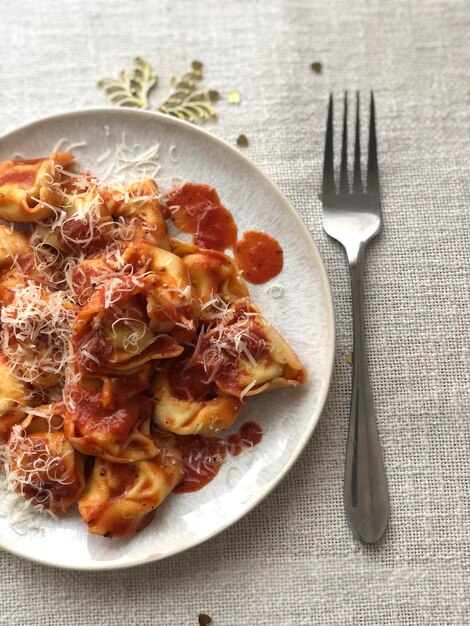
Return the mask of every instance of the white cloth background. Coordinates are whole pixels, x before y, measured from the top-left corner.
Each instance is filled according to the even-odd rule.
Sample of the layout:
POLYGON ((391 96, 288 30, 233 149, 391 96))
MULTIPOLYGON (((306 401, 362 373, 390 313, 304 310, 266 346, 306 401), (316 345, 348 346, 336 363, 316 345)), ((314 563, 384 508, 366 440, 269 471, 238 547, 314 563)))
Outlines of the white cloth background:
POLYGON ((214 132, 232 142, 243 132, 251 141, 244 153, 264 170, 296 206, 323 254, 331 281, 337 316, 337 357, 330 395, 319 427, 301 459, 275 492, 247 517, 208 543, 169 560, 132 570, 86 574, 53 570, 0 553, 0 623, 7 625, 196 625, 199 611, 212 615, 215 626, 381 625, 386 626, 461 625, 470 623, 468 588, 470 571, 469 286, 469 133, 470 105, 469 4, 467 0, 356 0, 143 0, 137 1, 3 0, 0 5, 0 133, 27 121, 61 111, 106 104, 104 96, 95 86, 96 79, 117 73, 137 53, 152 61, 164 83, 171 73, 184 71, 193 58, 205 62, 206 85, 223 93, 237 88, 243 98, 239 107, 222 103, 214 132), (350 296, 346 266, 341 249, 323 235, 319 200, 327 93, 372 88, 376 94, 384 224, 383 234, 370 248, 367 266, 367 328, 372 382, 390 486, 391 524, 385 539, 376 547, 364 547, 351 537, 342 510, 342 481, 351 371, 344 355, 351 350, 350 296), (308 68, 314 60, 323 63, 323 74, 316 75, 308 68))

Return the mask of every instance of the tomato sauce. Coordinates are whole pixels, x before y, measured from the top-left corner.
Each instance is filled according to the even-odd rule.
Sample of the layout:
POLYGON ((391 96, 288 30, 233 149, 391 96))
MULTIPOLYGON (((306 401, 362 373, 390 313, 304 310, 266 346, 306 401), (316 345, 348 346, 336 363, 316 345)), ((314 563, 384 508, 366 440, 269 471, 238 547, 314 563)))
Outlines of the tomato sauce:
POLYGON ((253 422, 248 422, 243 424, 239 432, 239 433, 229 436, 227 443, 228 443, 230 454, 233 456, 238 456, 244 449, 251 448, 260 443, 263 434, 260 426, 253 422))
POLYGON ((185 370, 187 363, 186 361, 179 361, 170 367, 169 374, 169 381, 172 393, 177 399, 188 401, 198 401, 200 402, 208 400, 213 396, 210 385, 207 384, 207 375, 202 366, 200 365, 193 366, 185 370))
POLYGON ((109 491, 109 496, 110 502, 118 500, 135 485, 138 479, 138 473, 136 467, 133 463, 125 464, 107 463, 105 476, 109 491))
POLYGON ((96 290, 95 286, 99 280, 107 271, 111 274, 112 270, 107 264, 94 265, 79 264, 70 270, 71 281, 73 291, 77 298, 78 302, 83 307, 94 294, 96 290))
POLYGON ((206 184, 186 183, 169 191, 166 200, 166 204, 171 213, 171 219, 179 230, 193 235, 194 241, 200 247, 222 251, 234 245, 236 241, 238 230, 232 215, 228 209, 223 206, 215 189, 206 184))
POLYGON ((238 265, 239 269, 243 271, 243 278, 253 284, 261 284, 266 282, 278 275, 281 271, 283 267, 283 251, 280 245, 276 239, 265 233, 256 231, 247 231, 237 243, 234 250, 235 254, 235 259, 238 265))
POLYGON ((2 176, 0 176, 0 186, 7 184, 15 184, 25 189, 31 189, 34 184, 36 176, 36 170, 32 168, 28 167, 27 168, 15 170, 10 171, 2 176))
POLYGON ((187 493, 197 491, 201 489, 216 477, 227 455, 237 456, 244 450, 252 447, 260 442, 263 434, 260 426, 252 422, 248 422, 243 425, 238 433, 230 436, 227 440, 215 437, 206 437, 198 435, 178 436, 176 445, 181 450, 184 464, 184 476, 182 482, 173 490, 178 493, 187 493))
POLYGON ((89 391, 81 387, 77 389, 79 399, 73 412, 67 413, 67 421, 72 422, 80 435, 86 435, 95 431, 109 433, 115 441, 125 441, 130 432, 139 419, 144 415, 149 405, 148 399, 143 395, 138 395, 119 405, 119 408, 110 408, 104 407, 101 401, 101 390, 89 391))
POLYGON ((62 248, 68 253, 77 253, 86 248, 88 254, 102 250, 107 244, 104 232, 98 227, 87 220, 72 216, 66 219, 60 228, 56 228, 54 232, 62 248))
POLYGON ((108 408, 117 407, 136 395, 148 389, 150 380, 150 367, 148 364, 143 366, 134 374, 123 377, 107 377, 103 379, 103 383, 100 394, 100 400, 103 407, 108 408))

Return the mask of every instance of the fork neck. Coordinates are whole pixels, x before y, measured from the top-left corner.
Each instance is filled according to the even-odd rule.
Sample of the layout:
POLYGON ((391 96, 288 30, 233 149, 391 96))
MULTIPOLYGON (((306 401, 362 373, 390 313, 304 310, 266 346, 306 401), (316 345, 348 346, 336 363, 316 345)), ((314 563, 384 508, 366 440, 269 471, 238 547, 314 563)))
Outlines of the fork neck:
POLYGON ((368 387, 368 376, 366 354, 364 330, 365 330, 364 307, 364 271, 365 245, 361 244, 353 256, 348 249, 348 257, 350 268, 351 293, 352 297, 353 321, 353 344, 354 358, 353 379, 357 380, 361 378, 364 385, 368 387))
MULTIPOLYGON (((366 246, 365 243, 362 242, 355 246, 345 246, 348 260, 351 270, 354 268, 357 270, 358 275, 362 275, 364 263, 365 250, 366 246)), ((351 278, 353 274, 351 271, 351 278)))

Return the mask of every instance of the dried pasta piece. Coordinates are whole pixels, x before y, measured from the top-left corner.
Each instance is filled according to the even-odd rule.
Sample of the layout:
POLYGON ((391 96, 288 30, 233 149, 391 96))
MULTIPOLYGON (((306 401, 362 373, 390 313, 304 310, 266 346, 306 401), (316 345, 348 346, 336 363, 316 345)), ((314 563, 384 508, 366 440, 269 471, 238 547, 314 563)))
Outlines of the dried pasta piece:
POLYGON ((62 196, 60 184, 63 179, 62 168, 68 168, 73 162, 73 155, 66 152, 56 152, 49 157, 29 160, 7 160, 0 163, 0 219, 15 222, 33 222, 44 219, 54 213, 54 207, 59 204, 62 196))
POLYGON ((209 436, 213 436, 218 432, 231 426, 235 420, 242 405, 239 399, 223 393, 213 384, 207 382, 207 377, 202 367, 188 366, 187 360, 180 360, 176 362, 170 362, 156 374, 153 386, 155 407, 154 412, 154 421, 162 429, 181 435, 199 434, 209 436))
POLYGON ((120 465, 100 459, 96 459, 91 476, 87 483, 86 489, 79 501, 79 511, 90 532, 108 537, 127 536, 145 528, 153 518, 155 510, 182 479, 183 475, 183 465, 180 452, 169 437, 157 439, 158 452, 152 459, 120 465))

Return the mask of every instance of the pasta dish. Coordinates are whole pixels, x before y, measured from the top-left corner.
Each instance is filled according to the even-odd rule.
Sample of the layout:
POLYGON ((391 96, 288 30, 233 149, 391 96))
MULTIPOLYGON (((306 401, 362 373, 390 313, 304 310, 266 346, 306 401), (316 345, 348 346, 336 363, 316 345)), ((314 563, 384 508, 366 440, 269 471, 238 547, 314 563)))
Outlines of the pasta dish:
POLYGON ((244 404, 254 395, 303 383, 308 376, 298 357, 250 299, 247 280, 258 284, 280 272, 283 260, 281 246, 270 236, 251 230, 240 239, 234 219, 213 188, 205 184, 184 182, 162 192, 155 181, 148 178, 127 183, 103 184, 89 172, 78 173, 71 152, 57 152, 46 158, 4 161, 0 166, 0 437, 9 491, 20 494, 31 506, 60 517, 76 505, 90 532, 109 537, 130 535, 149 524, 156 509, 171 491, 193 491, 217 473, 193 463, 202 444, 220 461, 228 451, 236 455, 243 442, 254 442, 262 436, 252 425, 224 440, 219 434, 233 425, 244 404))

